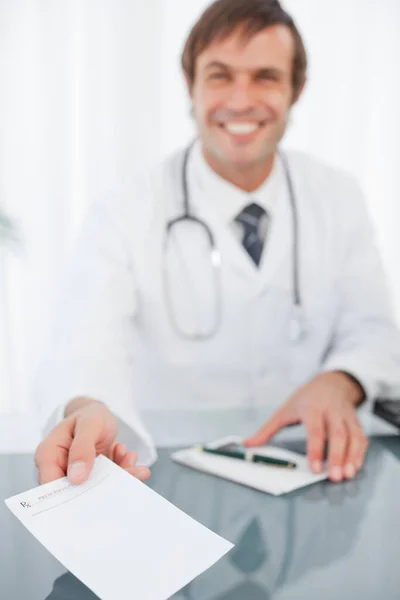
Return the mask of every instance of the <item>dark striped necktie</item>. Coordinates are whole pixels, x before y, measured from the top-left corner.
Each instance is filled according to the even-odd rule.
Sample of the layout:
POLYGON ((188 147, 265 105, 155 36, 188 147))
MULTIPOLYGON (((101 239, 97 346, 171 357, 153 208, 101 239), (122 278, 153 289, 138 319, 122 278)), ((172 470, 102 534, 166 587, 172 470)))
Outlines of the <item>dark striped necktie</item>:
POLYGON ((240 225, 242 232, 242 245, 257 266, 259 265, 264 245, 266 234, 266 227, 268 220, 268 214, 262 207, 255 203, 251 203, 235 218, 235 222, 240 225))

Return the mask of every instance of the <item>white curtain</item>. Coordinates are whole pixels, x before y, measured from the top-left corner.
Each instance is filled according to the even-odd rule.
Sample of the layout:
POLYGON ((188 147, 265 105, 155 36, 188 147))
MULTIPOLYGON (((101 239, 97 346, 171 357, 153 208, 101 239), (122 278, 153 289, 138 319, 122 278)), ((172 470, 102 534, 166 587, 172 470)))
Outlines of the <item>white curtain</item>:
POLYGON ((160 124, 160 95, 159 60, 163 18, 156 1, 144 2, 137 0, 1 0, 0 7, 0 204, 16 220, 23 246, 18 255, 2 252, 0 287, 2 294, 0 342, 0 412, 29 410, 29 383, 45 341, 57 287, 77 229, 90 202, 118 176, 157 153, 160 124))
MULTIPOLYGON (((194 133, 179 63, 180 52, 191 25, 209 2, 202 0, 71 0, 65 2, 50 0, 1 0, 0 13, 0 204, 16 221, 22 242, 18 254, 0 250, 0 412, 29 412, 29 383, 45 342, 60 277, 64 269, 74 237, 90 202, 116 179, 133 168, 141 167, 187 142, 194 133)), ((354 173, 365 190, 394 295, 396 311, 400 318, 400 271, 397 265, 400 254, 400 186, 398 142, 400 131, 400 71, 397 64, 400 56, 400 3, 395 0, 285 0, 284 5, 296 18, 310 54, 309 85, 294 113, 284 145, 302 149, 354 173)))

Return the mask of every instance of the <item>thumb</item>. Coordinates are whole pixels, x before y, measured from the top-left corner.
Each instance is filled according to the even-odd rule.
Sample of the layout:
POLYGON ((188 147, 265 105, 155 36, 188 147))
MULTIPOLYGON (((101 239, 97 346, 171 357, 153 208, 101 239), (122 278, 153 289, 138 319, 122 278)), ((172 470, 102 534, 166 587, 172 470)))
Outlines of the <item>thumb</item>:
POLYGON ((293 423, 293 419, 287 410, 278 410, 271 418, 256 434, 244 440, 243 445, 248 447, 259 446, 265 444, 279 431, 286 426, 293 423))
POLYGON ((74 439, 70 448, 68 460, 68 469, 67 474, 72 484, 80 484, 87 480, 93 467, 96 456, 96 444, 99 440, 101 433, 101 423, 94 419, 87 419, 78 417, 75 426, 74 439))

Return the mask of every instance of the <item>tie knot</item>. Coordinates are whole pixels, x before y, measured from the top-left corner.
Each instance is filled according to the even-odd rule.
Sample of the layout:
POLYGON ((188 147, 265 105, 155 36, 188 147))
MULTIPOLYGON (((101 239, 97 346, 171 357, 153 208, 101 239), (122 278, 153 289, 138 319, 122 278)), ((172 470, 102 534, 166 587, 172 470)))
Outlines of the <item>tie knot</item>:
POLYGON ((240 214, 236 218, 236 220, 244 225, 249 225, 258 228, 259 222, 262 217, 266 215, 266 211, 259 205, 255 203, 252 203, 244 208, 240 214))

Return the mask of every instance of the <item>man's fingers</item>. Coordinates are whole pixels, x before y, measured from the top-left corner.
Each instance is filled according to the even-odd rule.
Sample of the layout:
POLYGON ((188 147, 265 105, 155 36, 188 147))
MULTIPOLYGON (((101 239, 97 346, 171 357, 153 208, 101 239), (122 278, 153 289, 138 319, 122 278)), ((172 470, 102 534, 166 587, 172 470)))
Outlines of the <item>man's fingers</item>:
POLYGON ((39 486, 56 480, 65 477, 65 472, 61 467, 54 463, 42 463, 38 468, 38 478, 39 486))
POLYGON ((37 475, 39 484, 47 483, 61 478, 66 475, 68 450, 67 449, 70 443, 71 436, 67 427, 60 423, 48 436, 47 438, 40 443, 35 452, 35 463, 38 472, 37 475))
POLYGON ((120 467, 124 469, 129 473, 137 478, 142 481, 148 480, 151 474, 150 471, 147 467, 136 466, 137 458, 137 453, 132 451, 128 452, 125 451, 125 455, 122 455, 123 451, 126 450, 123 444, 119 444, 118 446, 122 446, 122 448, 117 449, 119 461, 115 461, 120 467))
POLYGON ((356 416, 354 419, 348 422, 349 435, 350 437, 347 456, 345 461, 344 472, 344 476, 349 479, 352 479, 360 469, 364 461, 365 455, 368 445, 368 441, 356 416))
POLYGON ((254 435, 244 440, 243 444, 248 447, 260 446, 267 443, 274 435, 284 427, 295 422, 292 415, 289 410, 285 408, 284 410, 280 410, 254 435))
POLYGON ((329 476, 331 480, 337 482, 342 481, 344 474, 344 465, 347 454, 349 439, 349 432, 345 422, 342 418, 330 416, 327 424, 329 440, 328 462, 329 472, 329 476))
POLYGON ((119 462, 117 462, 121 468, 129 470, 129 469, 133 469, 136 465, 137 460, 137 456, 136 452, 130 451, 129 452, 125 452, 125 454, 119 462))
POLYGON ((324 451, 326 436, 326 429, 324 419, 322 413, 315 412, 304 421, 307 432, 307 451, 309 463, 311 468, 314 473, 321 473, 323 469, 324 451))
POLYGON ((113 448, 112 453, 110 458, 117 464, 120 465, 121 461, 123 460, 127 453, 127 450, 125 444, 121 443, 115 443, 114 447, 113 448))
POLYGON ((101 422, 92 419, 78 418, 76 421, 74 439, 70 447, 68 463, 68 476, 72 484, 79 484, 87 480, 93 467, 96 456, 96 444, 99 440, 101 433, 101 422))
POLYGON ((140 466, 139 467, 135 467, 132 473, 136 478, 143 482, 149 479, 151 475, 151 474, 150 470, 146 467, 140 466))

